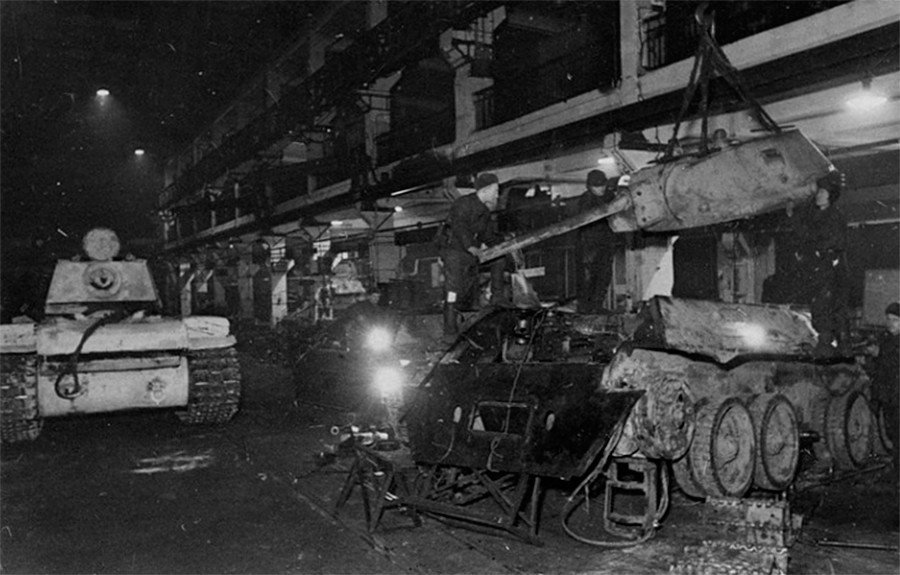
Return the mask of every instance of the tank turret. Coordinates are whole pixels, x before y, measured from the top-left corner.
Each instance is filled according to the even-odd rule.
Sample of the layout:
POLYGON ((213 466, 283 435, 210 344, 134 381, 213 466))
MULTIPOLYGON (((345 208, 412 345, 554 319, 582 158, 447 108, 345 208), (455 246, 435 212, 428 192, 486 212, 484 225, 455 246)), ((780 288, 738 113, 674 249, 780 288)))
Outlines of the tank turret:
POLYGON ((45 304, 45 313, 50 316, 85 314, 100 309, 145 309, 158 305, 158 294, 146 260, 138 259, 116 259, 120 251, 119 239, 113 230, 103 228, 94 228, 86 234, 82 243, 87 259, 59 260, 55 267, 45 304))
POLYGON ((173 408, 178 418, 185 423, 221 423, 230 420, 237 411, 241 393, 239 364, 227 318, 204 316, 164 318, 154 313, 160 307, 156 288, 146 260, 120 256, 121 246, 115 231, 97 227, 86 234, 82 245, 85 256, 56 262, 45 305, 46 318, 40 323, 0 324, 0 436, 5 443, 36 439, 46 417, 140 409, 173 408))

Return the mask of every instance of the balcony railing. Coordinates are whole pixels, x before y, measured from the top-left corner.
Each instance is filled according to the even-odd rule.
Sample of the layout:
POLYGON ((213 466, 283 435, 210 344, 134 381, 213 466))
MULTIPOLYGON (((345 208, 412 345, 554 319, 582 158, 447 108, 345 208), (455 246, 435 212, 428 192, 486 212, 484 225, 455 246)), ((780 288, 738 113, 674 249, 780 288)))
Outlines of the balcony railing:
MULTIPOLYGON (((776 27, 805 18, 852 0, 811 1, 807 0, 780 0, 776 1, 741 1, 711 2, 707 12, 715 15, 715 37, 719 44, 725 45, 776 27)), ((666 3, 666 10, 643 21, 643 34, 642 65, 645 70, 653 70, 693 56, 697 47, 699 29, 695 19, 695 11, 702 2, 693 0, 666 3)))
POLYGON ((161 194, 160 205, 164 207, 193 193, 205 183, 213 181, 228 169, 254 157, 257 152, 276 141, 291 129, 311 123, 319 114, 332 108, 334 103, 349 92, 365 87, 377 78, 387 75, 421 56, 419 49, 449 27, 462 25, 502 5, 493 1, 449 0, 440 2, 410 2, 406 9, 392 11, 392 16, 359 36, 350 46, 312 74, 284 91, 277 107, 270 108, 220 143, 214 152, 193 159, 161 194))
POLYGON ((617 48, 610 49, 610 44, 617 47, 617 43, 608 43, 603 46, 592 44, 559 58, 516 75, 497 76, 494 86, 477 92, 474 97, 477 130, 494 126, 595 89, 606 90, 615 85, 621 75, 617 48))

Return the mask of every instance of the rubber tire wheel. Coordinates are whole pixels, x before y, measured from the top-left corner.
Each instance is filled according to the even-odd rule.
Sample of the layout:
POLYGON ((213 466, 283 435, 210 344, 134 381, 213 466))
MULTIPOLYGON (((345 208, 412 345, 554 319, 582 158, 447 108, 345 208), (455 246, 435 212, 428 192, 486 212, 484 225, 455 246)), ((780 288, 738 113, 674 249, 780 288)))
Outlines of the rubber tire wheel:
POLYGON ((754 482, 757 487, 768 490, 781 491, 787 488, 794 480, 798 466, 800 450, 799 441, 799 426, 797 414, 791 402, 784 395, 771 393, 757 396, 750 405, 750 412, 753 419, 756 441, 756 458, 754 476, 754 482), (776 453, 768 448, 773 444, 778 448, 778 462, 768 455, 776 453), (775 416, 779 416, 780 429, 771 429, 775 416))
POLYGON ((873 415, 866 397, 860 389, 832 399, 827 405, 825 437, 828 448, 833 457, 837 469, 852 470, 861 467, 866 461, 870 453, 873 422, 873 415), (863 440, 863 444, 857 443, 863 440))
POLYGON ((751 414, 738 397, 726 397, 714 400, 702 407, 698 413, 694 438, 689 453, 694 476, 709 496, 738 498, 744 495, 752 484, 756 458, 756 443, 751 414), (727 462, 718 461, 721 455, 720 448, 728 446, 722 442, 729 438, 722 433, 729 433, 738 440, 736 456, 727 462), (736 469, 729 469, 727 473, 723 472, 722 465, 735 460, 739 455, 741 458, 736 469), (729 429, 723 428, 723 424, 731 425, 729 429))
POLYGON ((189 395, 186 409, 177 411, 176 415, 182 422, 190 424, 211 424, 227 422, 237 413, 241 395, 241 375, 236 351, 232 348, 215 349, 190 351, 188 355, 189 385, 189 395))
POLYGON ((685 454, 682 458, 672 462, 672 469, 676 484, 687 495, 692 498, 705 499, 707 495, 703 486, 699 483, 694 475, 690 460, 689 454, 685 454))
POLYGON ((37 394, 37 356, 33 354, 1 354, 0 359, 0 437, 4 443, 12 443, 36 440, 43 428, 43 419, 39 417, 37 394))

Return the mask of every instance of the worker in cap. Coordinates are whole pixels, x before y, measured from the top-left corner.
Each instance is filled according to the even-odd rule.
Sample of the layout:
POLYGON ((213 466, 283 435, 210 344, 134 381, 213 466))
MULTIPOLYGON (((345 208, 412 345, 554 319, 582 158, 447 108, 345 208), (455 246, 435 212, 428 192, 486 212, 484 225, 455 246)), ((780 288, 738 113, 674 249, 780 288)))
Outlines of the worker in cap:
MULTIPOLYGON (((496 209, 499 199, 499 181, 496 175, 482 172, 475 180, 475 193, 459 197, 453 203, 438 237, 438 244, 443 262, 444 286, 443 318, 444 322, 444 337, 448 342, 458 336, 458 316, 460 310, 473 307, 477 300, 479 251, 501 240, 490 214, 496 209)), ((505 261, 502 257, 491 264, 491 283, 492 303, 498 303, 504 295, 504 273, 505 261)))
POLYGON ((900 412, 900 303, 894 302, 885 308, 886 328, 878 340, 877 347, 868 351, 876 355, 872 375, 872 400, 874 412, 882 419, 887 436, 892 445, 893 468, 892 473, 893 480, 896 484, 900 470, 900 412))
MULTIPOLYGON (((615 237, 605 218, 577 229, 575 247, 576 294, 578 299, 578 312, 583 313, 598 313, 604 310, 609 287, 612 277, 612 264, 615 251, 615 237)), ((591 170, 586 177, 586 189, 577 200, 576 205, 578 213, 584 213, 611 201, 615 195, 615 190, 609 188, 609 182, 605 173, 599 170, 591 170)))
POLYGON ((847 229, 846 219, 841 211, 835 204, 840 195, 843 177, 837 172, 833 172, 818 180, 812 205, 807 207, 801 227, 802 255, 800 259, 805 268, 805 283, 808 287, 808 296, 813 326, 820 336, 816 349, 818 355, 827 356, 836 355, 842 346, 849 343, 849 313, 848 302, 849 296, 848 271, 846 259, 847 229))

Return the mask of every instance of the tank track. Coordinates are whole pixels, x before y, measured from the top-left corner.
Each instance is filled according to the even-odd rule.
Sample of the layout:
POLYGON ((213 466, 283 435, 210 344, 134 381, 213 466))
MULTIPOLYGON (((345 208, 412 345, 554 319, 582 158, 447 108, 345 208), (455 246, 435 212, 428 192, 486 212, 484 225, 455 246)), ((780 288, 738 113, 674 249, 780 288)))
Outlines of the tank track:
POLYGON ((191 351, 188 355, 188 367, 190 380, 188 403, 186 408, 175 413, 182 422, 192 424, 210 424, 227 422, 237 413, 241 395, 241 376, 237 353, 233 348, 216 349, 191 351))
POLYGON ((37 395, 37 356, 33 354, 2 354, 0 358, 0 436, 3 442, 11 443, 36 440, 42 429, 44 421, 39 417, 37 395))
POLYGON ((747 575, 784 575, 787 571, 789 556, 788 549, 795 542, 800 526, 801 517, 792 514, 787 500, 714 498, 708 498, 702 509, 699 522, 717 534, 710 539, 705 539, 701 545, 686 545, 681 557, 670 568, 669 573, 680 575, 717 575, 725 573, 747 575))

